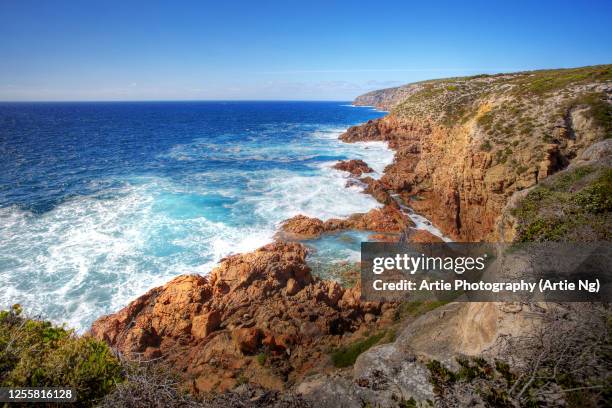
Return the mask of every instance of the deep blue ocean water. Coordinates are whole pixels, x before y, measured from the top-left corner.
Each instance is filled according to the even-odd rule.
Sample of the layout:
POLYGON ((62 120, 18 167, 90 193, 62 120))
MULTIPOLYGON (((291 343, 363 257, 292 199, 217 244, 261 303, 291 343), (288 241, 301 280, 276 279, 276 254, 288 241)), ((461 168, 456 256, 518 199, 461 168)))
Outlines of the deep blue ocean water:
MULTIPOLYGON (((379 205, 357 187, 345 188, 347 175, 330 168, 337 159, 364 158, 379 174, 394 156, 382 143, 344 144, 336 137, 349 126, 382 116, 382 112, 338 102, 124 102, 120 103, 0 103, 0 308, 19 302, 31 313, 84 330, 100 315, 117 310, 142 293, 182 273, 207 273, 224 256, 257 248, 271 240, 280 221, 300 213, 325 219, 366 211, 379 205)), ((314 252, 333 261, 355 257, 364 234, 350 233, 340 241, 327 237, 314 252)))

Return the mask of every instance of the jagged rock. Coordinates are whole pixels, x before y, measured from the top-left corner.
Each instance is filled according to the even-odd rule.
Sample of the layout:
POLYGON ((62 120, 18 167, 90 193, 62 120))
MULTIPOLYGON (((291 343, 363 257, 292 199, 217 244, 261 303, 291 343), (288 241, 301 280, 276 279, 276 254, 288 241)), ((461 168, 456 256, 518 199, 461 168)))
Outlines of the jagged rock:
POLYGON ((192 336, 197 339, 202 339, 206 337, 211 333, 218 328, 221 322, 221 315, 218 310, 214 310, 204 315, 195 316, 192 321, 191 332, 192 336))
POLYGON ((262 334, 261 330, 254 328, 240 328, 232 331, 232 336, 236 344, 241 351, 246 354, 252 354, 256 352, 259 347, 262 334))
POLYGON ((291 278, 287 281, 286 290, 287 295, 291 296, 295 294, 301 289, 298 283, 295 279, 291 278))
POLYGON ((402 232, 408 227, 412 225, 412 223, 406 215, 399 210, 396 206, 391 205, 387 205, 379 209, 374 209, 365 214, 348 217, 352 225, 352 228, 371 231, 382 232, 402 232))
POLYGON ((365 193, 369 194, 382 204, 387 205, 398 206, 391 196, 387 187, 383 183, 378 180, 374 179, 370 177, 365 177, 360 180, 366 184, 365 193))
POLYGON ((359 302, 359 286, 347 290, 335 282, 323 281, 312 276, 305 260, 307 251, 301 244, 276 242, 249 253, 227 257, 206 277, 195 275, 181 275, 163 286, 151 290, 118 312, 98 319, 91 328, 92 335, 106 341, 123 354, 143 353, 147 357, 163 358, 176 369, 195 392, 226 389, 234 386, 241 375, 266 388, 282 388, 287 378, 299 378, 312 366, 329 364, 324 350, 346 339, 363 324, 376 325, 375 319, 370 318, 370 323, 364 323, 364 314, 379 315, 381 310, 379 304, 359 302), (269 360, 270 369, 261 366, 253 356, 259 353, 271 353, 269 360))
POLYGON ((370 173, 374 171, 374 170, 366 164, 363 160, 357 159, 351 159, 353 160, 340 161, 333 166, 333 168, 339 170, 348 172, 354 176, 360 176, 364 173, 370 173))
POLYGON ((297 215, 283 222, 281 226, 282 231, 302 239, 317 237, 318 236, 325 231, 324 222, 319 219, 302 215, 297 215))
POLYGON ((314 238, 326 232, 332 232, 351 229, 390 233, 400 233, 413 224, 412 221, 395 205, 387 205, 383 207, 371 210, 367 213, 361 214, 355 214, 346 219, 331 219, 324 222, 316 218, 307 217, 302 215, 295 216, 284 222, 281 226, 281 232, 280 236, 285 238, 302 239, 314 238))

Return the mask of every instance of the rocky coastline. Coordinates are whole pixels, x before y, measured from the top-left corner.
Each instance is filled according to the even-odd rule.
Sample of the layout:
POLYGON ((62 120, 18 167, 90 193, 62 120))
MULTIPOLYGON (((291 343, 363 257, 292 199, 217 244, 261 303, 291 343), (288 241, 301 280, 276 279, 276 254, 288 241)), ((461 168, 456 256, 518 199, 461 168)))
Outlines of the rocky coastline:
MULTIPOLYGON (((354 286, 345 287, 334 281, 321 279, 313 275, 306 261, 308 249, 298 241, 319 237, 323 234, 349 230, 372 231, 371 239, 398 241, 401 234, 416 242, 438 242, 439 238, 423 230, 414 230, 414 224, 379 181, 367 175, 373 171, 363 160, 339 161, 333 168, 350 173, 347 186, 353 183, 364 183, 364 193, 371 195, 383 205, 366 213, 354 214, 344 219, 330 219, 326 221, 301 215, 294 216, 281 224, 275 241, 253 252, 226 257, 208 276, 181 275, 161 287, 154 288, 114 314, 102 317, 95 321, 90 331, 95 338, 106 342, 123 355, 137 357, 146 361, 162 359, 180 373, 189 391, 198 394, 231 390, 245 381, 266 389, 283 390, 303 381, 307 375, 334 372, 336 367, 329 362, 329 351, 352 343, 370 332, 387 334, 397 322, 397 305, 359 301, 360 285, 358 279, 354 286)), ((353 280, 359 277, 356 268, 349 272, 353 280)))
MULTIPOLYGON (((97 319, 90 333, 123 354, 171 363, 189 391, 196 394, 234 390, 245 384, 299 395, 315 406, 397 405, 400 400, 433 401, 437 394, 430 381, 427 361, 438 360, 452 367, 455 356, 496 356, 500 339, 515 336, 537 327, 555 308, 539 305, 488 303, 452 303, 418 314, 405 313, 402 305, 361 302, 359 281, 351 288, 313 276, 306 262, 307 250, 299 241, 347 229, 371 231, 378 240, 398 240, 401 236, 415 242, 438 242, 441 238, 416 228, 401 206, 406 205, 429 218, 446 235, 457 241, 513 241, 522 239, 531 224, 513 211, 533 189, 555 173, 565 174, 577 166, 609 169, 612 150, 609 125, 593 113, 612 100, 612 81, 609 66, 589 68, 577 79, 563 71, 524 73, 430 81, 367 94, 356 99, 355 104, 373 105, 391 112, 386 116, 349 129, 339 137, 345 142, 384 141, 397 153, 379 180, 367 175, 371 170, 364 161, 339 162, 335 167, 350 174, 349 183, 360 183, 382 206, 367 213, 324 221, 299 215, 283 222, 274 242, 253 252, 226 257, 208 276, 184 275, 146 293, 116 313, 97 319), (335 363, 332 352, 371 342, 345 365, 335 363), (541 74, 554 78, 553 86, 541 90, 541 74)), ((609 239, 598 231, 586 231, 594 239, 609 239)))

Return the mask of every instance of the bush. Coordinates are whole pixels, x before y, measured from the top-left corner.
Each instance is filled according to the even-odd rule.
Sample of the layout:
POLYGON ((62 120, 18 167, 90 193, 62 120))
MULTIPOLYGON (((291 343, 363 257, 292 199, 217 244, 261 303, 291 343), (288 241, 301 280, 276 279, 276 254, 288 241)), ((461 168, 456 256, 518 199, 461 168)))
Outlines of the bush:
POLYGON ((62 386, 74 388, 82 405, 91 405, 112 390, 116 384, 123 381, 121 364, 105 343, 86 336, 80 337, 63 327, 55 326, 49 322, 22 317, 21 308, 16 304, 8 311, 0 311, 0 385, 4 387, 55 387, 62 386))
POLYGON ((576 194, 575 200, 578 205, 582 206, 585 211, 592 213, 602 213, 608 211, 612 211, 612 169, 608 169, 604 174, 597 179, 593 184, 584 188, 583 190, 576 194))
POLYGON ((113 391, 105 396, 98 408, 113 408, 117 407, 142 408, 160 407, 169 408, 199 408, 207 406, 185 392, 178 388, 179 378, 168 365, 160 362, 123 361, 126 380, 115 387, 113 391))
POLYGON ((441 301, 430 300, 426 301, 412 301, 402 302, 398 307, 395 314, 395 320, 401 320, 406 317, 410 317, 415 318, 444 305, 448 303, 447 301, 441 301))
POLYGON ((480 149, 481 151, 485 151, 487 152, 491 151, 492 147, 491 141, 487 140, 481 144, 480 149))
POLYGON ((612 169, 597 169, 587 166, 556 174, 532 190, 512 211, 518 222, 518 240, 522 242, 563 241, 590 241, 609 240, 612 220, 612 169))
POLYGON ((520 165, 519 167, 518 165, 516 172, 520 175, 524 173, 528 170, 528 167, 524 166, 525 165, 520 165))
POLYGON ((436 360, 429 361, 426 366, 429 372, 429 380, 432 385, 438 406, 463 406, 468 400, 472 406, 503 407, 541 407, 554 406, 583 407, 610 406, 612 399, 609 371, 610 335, 610 315, 608 309, 588 305, 575 307, 570 314, 567 309, 550 310, 548 319, 527 334, 507 337, 499 343, 500 347, 495 361, 488 361, 481 357, 457 357, 458 370, 452 370, 436 360))
POLYGON ((256 358, 258 363, 260 366, 264 366, 267 360, 267 356, 266 354, 262 352, 263 353, 258 354, 256 358))
POLYGON ((382 331, 367 338, 361 341, 356 342, 348 346, 342 347, 332 353, 332 362, 336 367, 341 368, 350 366, 354 364, 358 356, 379 342, 384 337, 386 333, 382 331))

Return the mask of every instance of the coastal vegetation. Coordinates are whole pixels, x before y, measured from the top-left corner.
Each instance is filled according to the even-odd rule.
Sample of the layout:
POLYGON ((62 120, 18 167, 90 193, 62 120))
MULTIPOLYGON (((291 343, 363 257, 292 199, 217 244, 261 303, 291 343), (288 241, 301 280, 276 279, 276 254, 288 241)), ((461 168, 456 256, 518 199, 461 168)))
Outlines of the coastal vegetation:
POLYGON ((563 147, 573 135, 573 113, 579 110, 601 130, 598 138, 608 138, 612 133, 612 107, 604 90, 605 83, 612 80, 612 65, 603 65, 571 69, 534 71, 509 74, 484 75, 428 81, 411 85, 414 89, 412 94, 394 107, 392 112, 399 117, 412 119, 421 118, 434 121, 446 127, 453 127, 475 121, 482 132, 480 150, 492 153, 496 164, 509 164, 516 174, 521 175, 531 168, 535 168, 542 155, 516 154, 516 146, 521 151, 529 150, 543 152, 547 144, 557 144, 563 147))
POLYGON ((385 337, 386 331, 382 331, 372 335, 363 340, 358 341, 347 346, 342 347, 332 353, 331 356, 334 366, 341 368, 347 367, 353 365, 359 355, 361 354, 380 342, 385 337))
POLYGON ((612 169, 586 166, 568 170, 553 176, 543 182, 528 193, 526 197, 511 211, 518 221, 518 240, 522 242, 565 241, 587 242, 592 241, 610 241, 612 228, 612 169))
POLYGON ((14 305, 10 310, 0 311, 0 385, 4 387, 69 387, 74 389, 82 405, 93 405, 112 390, 118 384, 124 382, 124 368, 119 360, 105 343, 87 336, 78 336, 73 331, 46 321, 24 317, 20 305, 14 305))
POLYGON ((388 343, 395 341, 398 332, 401 328, 399 323, 414 319, 449 302, 444 301, 406 301, 401 303, 395 308, 394 315, 394 324, 385 329, 372 334, 364 338, 347 345, 342 346, 334 350, 330 355, 334 366, 338 368, 342 368, 352 366, 360 355, 372 347, 376 345, 388 343))
POLYGON ((501 407, 530 407, 549 406, 588 407, 609 406, 612 402, 612 379, 609 369, 609 355, 612 344, 611 330, 612 324, 609 318, 609 311, 604 308, 597 308, 589 310, 589 315, 570 316, 565 313, 554 313, 551 319, 528 335, 509 338, 495 359, 474 356, 456 358, 456 369, 452 369, 436 360, 430 360, 427 364, 436 399, 442 406, 461 406, 470 400, 474 405, 501 407))
POLYGON ((393 326, 370 335, 363 339, 341 347, 335 350, 331 354, 331 358, 335 367, 342 368, 352 366, 360 355, 374 346, 393 342, 396 340, 398 327, 396 326, 393 326))
POLYGON ((165 407, 212 407, 221 406, 205 400, 198 400, 183 391, 180 386, 179 376, 166 364, 160 361, 128 360, 114 353, 105 342, 93 338, 87 335, 78 335, 72 330, 40 319, 25 317, 21 305, 14 305, 8 310, 0 311, 0 387, 64 387, 73 389, 77 397, 77 406, 87 407, 94 406, 103 408, 128 407, 134 408, 165 407))

